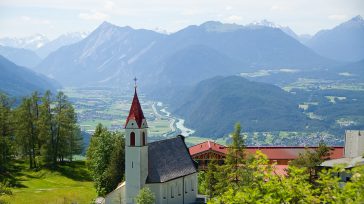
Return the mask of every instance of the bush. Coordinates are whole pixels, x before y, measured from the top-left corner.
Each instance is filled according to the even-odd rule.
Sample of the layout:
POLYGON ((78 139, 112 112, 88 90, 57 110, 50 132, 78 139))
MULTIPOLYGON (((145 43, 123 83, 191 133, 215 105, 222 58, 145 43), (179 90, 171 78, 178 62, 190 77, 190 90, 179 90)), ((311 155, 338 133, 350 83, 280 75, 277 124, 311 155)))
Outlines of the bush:
POLYGON ((139 204, 154 204, 155 202, 155 196, 151 190, 147 187, 142 188, 139 192, 139 193, 135 199, 136 203, 139 204))

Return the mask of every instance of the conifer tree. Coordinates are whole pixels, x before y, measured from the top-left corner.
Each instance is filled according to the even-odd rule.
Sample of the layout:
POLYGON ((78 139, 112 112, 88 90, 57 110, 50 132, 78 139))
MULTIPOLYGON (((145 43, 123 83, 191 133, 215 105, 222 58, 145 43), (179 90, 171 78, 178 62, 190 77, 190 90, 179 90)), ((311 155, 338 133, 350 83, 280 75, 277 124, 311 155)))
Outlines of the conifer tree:
POLYGON ((29 98, 24 98, 20 106, 18 107, 16 117, 17 128, 16 129, 16 137, 18 146, 21 152, 24 156, 28 157, 29 167, 30 168, 35 168, 35 161, 34 142, 35 135, 34 127, 35 125, 33 120, 32 109, 32 100, 29 98))
POLYGON ((14 146, 14 142, 12 138, 13 132, 12 114, 11 110, 11 106, 12 104, 10 99, 4 94, 0 93, 0 172, 3 172, 6 168, 10 162, 10 161, 13 156, 14 152, 13 150, 14 146))
POLYGON ((54 159, 55 139, 54 120, 54 116, 52 115, 51 102, 52 104, 51 96, 51 92, 47 91, 42 98, 42 102, 39 108, 39 119, 38 123, 39 127, 39 139, 43 145, 41 147, 41 154, 42 154, 44 158, 44 162, 48 165, 53 168, 56 166, 56 160, 54 159))
POLYGON ((235 128, 231 135, 232 141, 232 143, 226 148, 228 148, 228 152, 226 156, 226 160, 225 161, 226 165, 224 165, 227 172, 228 179, 231 184, 239 185, 242 181, 243 178, 239 176, 244 164, 244 158, 245 152, 244 154, 245 147, 243 135, 241 133, 241 127, 240 123, 236 123, 235 128))

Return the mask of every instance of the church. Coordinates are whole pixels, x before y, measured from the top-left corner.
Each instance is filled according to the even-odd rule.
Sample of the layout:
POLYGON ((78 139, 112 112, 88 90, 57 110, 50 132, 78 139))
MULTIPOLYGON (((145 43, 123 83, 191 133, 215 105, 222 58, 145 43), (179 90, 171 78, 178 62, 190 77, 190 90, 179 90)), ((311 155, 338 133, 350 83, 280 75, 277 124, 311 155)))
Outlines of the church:
POLYGON ((188 148, 185 143, 183 136, 179 135, 176 137, 159 141, 148 143, 148 125, 140 104, 135 85, 134 95, 129 114, 126 121, 125 128, 125 181, 121 184, 112 192, 105 197, 105 203, 121 203, 130 204, 135 203, 135 198, 143 187, 147 187, 155 194, 155 200, 157 204, 187 204, 196 202, 198 188, 197 183, 197 171, 196 164, 190 156, 188 148))

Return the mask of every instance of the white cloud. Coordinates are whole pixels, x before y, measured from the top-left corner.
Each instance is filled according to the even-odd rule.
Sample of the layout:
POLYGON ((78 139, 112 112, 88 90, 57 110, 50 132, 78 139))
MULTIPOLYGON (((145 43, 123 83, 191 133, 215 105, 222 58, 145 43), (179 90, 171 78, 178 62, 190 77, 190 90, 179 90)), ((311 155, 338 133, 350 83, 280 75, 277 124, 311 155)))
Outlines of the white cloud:
POLYGON ((328 19, 332 20, 343 21, 341 20, 346 20, 348 17, 346 15, 340 14, 332 14, 334 15, 330 15, 329 14, 328 19))
POLYGON ((233 15, 231 16, 230 16, 224 19, 227 21, 230 22, 237 22, 242 20, 242 17, 241 16, 233 15))
POLYGON ((279 5, 275 5, 271 6, 270 10, 275 11, 285 11, 289 10, 288 5, 283 5, 285 6, 279 5))
POLYGON ((109 18, 109 15, 106 14, 98 11, 90 11, 92 12, 85 13, 81 13, 79 14, 79 18, 86 20, 104 20, 109 18))
POLYGON ((112 10, 113 9, 115 5, 113 1, 106 1, 104 7, 105 10, 112 10))
POLYGON ((52 23, 48 20, 36 18, 31 17, 27 16, 20 16, 20 19, 24 22, 29 23, 27 24, 40 25, 48 25, 52 23))
POLYGON ((233 8, 230 6, 226 6, 225 9, 227 11, 231 11, 233 8))

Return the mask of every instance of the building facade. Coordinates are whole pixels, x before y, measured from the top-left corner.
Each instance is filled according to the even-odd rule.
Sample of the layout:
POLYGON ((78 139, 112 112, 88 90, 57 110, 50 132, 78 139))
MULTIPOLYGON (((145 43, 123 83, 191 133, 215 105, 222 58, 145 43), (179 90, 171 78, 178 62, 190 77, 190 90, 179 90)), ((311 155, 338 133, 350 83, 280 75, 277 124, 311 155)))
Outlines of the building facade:
POLYGON ((122 203, 131 204, 135 203, 135 199, 139 192, 143 187, 147 187, 152 191, 155 196, 157 204, 188 204, 196 202, 198 189, 197 182, 197 165, 193 160, 190 155, 183 136, 180 135, 176 137, 164 140, 148 143, 148 125, 143 113, 138 97, 137 92, 135 87, 135 92, 129 114, 126 121, 125 128, 125 182, 120 185, 112 192, 105 197, 105 203, 122 203))

